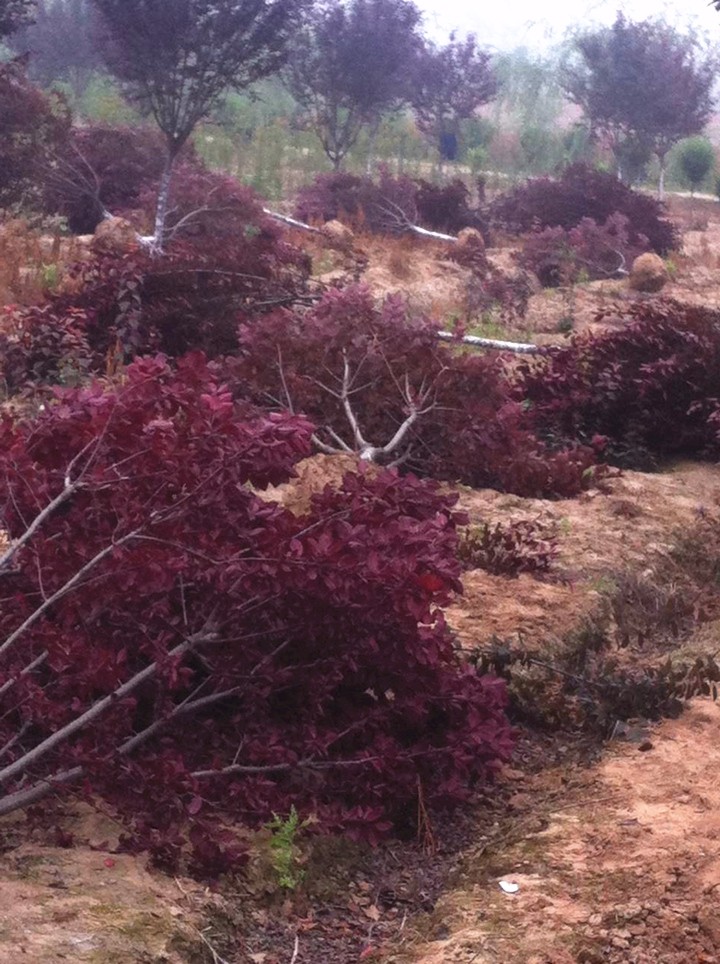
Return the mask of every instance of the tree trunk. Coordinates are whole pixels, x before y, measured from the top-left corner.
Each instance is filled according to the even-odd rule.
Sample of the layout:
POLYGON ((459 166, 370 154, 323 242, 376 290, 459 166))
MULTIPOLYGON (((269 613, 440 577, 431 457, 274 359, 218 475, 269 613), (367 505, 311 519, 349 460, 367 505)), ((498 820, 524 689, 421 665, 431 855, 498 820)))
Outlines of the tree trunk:
POLYGON ((665 154, 663 154, 658 156, 660 167, 658 186, 658 196, 659 200, 664 201, 665 197, 665 154))
POLYGON ((366 174, 368 177, 372 176, 375 157, 375 151, 377 138, 379 127, 379 120, 372 123, 370 127, 368 153, 366 167, 366 174))
POLYGON ((405 149, 407 136, 404 132, 400 135, 398 152, 397 169, 398 176, 402 176, 404 174, 405 164, 405 149))
POLYGON ((156 209, 155 225, 153 238, 155 249, 160 253, 163 249, 169 205, 169 197, 173 168, 178 153, 169 148, 160 181, 156 209))

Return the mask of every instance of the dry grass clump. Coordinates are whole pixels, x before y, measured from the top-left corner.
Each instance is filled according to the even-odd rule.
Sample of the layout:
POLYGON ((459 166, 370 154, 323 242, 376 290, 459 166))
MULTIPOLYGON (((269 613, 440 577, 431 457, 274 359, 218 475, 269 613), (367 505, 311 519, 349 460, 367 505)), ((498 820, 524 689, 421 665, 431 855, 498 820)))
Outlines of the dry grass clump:
POLYGON ((81 239, 64 237, 58 232, 47 234, 33 228, 24 220, 15 219, 0 223, 0 307, 9 304, 32 304, 42 300, 46 292, 57 287, 67 267, 82 256, 85 246, 81 239))

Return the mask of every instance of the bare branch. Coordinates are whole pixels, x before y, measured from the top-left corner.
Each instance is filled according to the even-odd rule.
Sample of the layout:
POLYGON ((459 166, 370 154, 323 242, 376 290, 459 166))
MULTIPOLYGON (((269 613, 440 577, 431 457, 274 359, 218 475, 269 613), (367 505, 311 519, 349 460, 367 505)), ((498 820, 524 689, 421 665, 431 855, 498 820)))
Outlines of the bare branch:
POLYGON ((48 651, 44 651, 30 663, 14 676, 5 681, 0 688, 0 698, 8 691, 20 680, 31 673, 46 661, 49 655, 48 651))
POLYGON ((78 487, 78 483, 66 484, 63 489, 35 518, 22 535, 10 545, 0 558, 0 571, 7 568, 10 562, 21 548, 29 542, 47 518, 53 514, 56 510, 60 506, 70 498, 78 487))
POLYGON ((83 476, 91 463, 105 434, 107 423, 98 437, 93 439, 78 452, 69 463, 65 474, 63 489, 35 518, 20 537, 14 541, 0 558, 0 571, 6 568, 19 549, 28 543, 49 516, 53 514, 58 507, 68 500, 81 485, 83 476), (73 472, 80 460, 90 449, 94 450, 83 467, 77 479, 72 479, 73 472))
MULTIPOLYGON (((310 758, 299 760, 294 763, 285 763, 258 765, 233 764, 219 769, 213 769, 194 771, 191 775, 198 779, 208 779, 236 775, 234 774, 281 773, 292 772, 303 769, 318 771, 366 766, 375 763, 381 758, 376 755, 352 759, 320 760, 310 758)), ((411 752, 406 755, 407 759, 440 755, 447 753, 447 748, 441 747, 433 747, 411 752)))
MULTIPOLYGON (((336 448, 324 442, 318 437, 317 433, 312 433, 311 440, 317 449, 324 454, 331 455, 339 454, 346 449, 343 449, 336 448)), ((354 451, 347 447, 348 452, 354 451)))
POLYGON ((272 218, 292 227, 308 232, 318 234, 323 234, 320 230, 294 218, 275 212, 267 208, 263 208, 263 213, 272 218))
MULTIPOLYGON (((158 732, 176 718, 193 713, 237 694, 244 687, 239 685, 230 689, 194 699, 189 698, 177 706, 167 717, 160 719, 128 739, 117 748, 118 756, 127 756, 136 748, 150 739, 158 732)), ((81 779, 86 771, 80 766, 67 771, 62 771, 29 787, 8 795, 0 800, 0 816, 25 808, 45 797, 60 786, 81 779)), ((69 736, 79 728, 94 719, 107 708, 108 702, 115 703, 120 697, 121 687, 83 715, 83 723, 79 717, 65 728, 65 737, 69 736), (72 732, 66 732, 73 726, 72 732)), ((205 641, 217 641, 217 633, 208 631, 213 616, 206 623, 204 630, 187 639, 167 655, 172 656, 183 650, 187 651, 205 641)), ((249 673, 250 680, 272 659, 289 645, 290 640, 285 640, 270 653, 266 654, 249 673)), ((16 735, 0 749, 0 757, 4 756, 23 736, 31 724, 24 724, 16 735)), ((126 683, 126 688, 130 683, 134 687, 149 677, 148 673, 157 667, 156 662, 126 683)), ((25 770, 26 755, 18 761, 25 770)))
POLYGON ((362 434, 357 419, 350 403, 349 396, 352 382, 350 374, 350 369, 346 352, 343 351, 343 375, 341 395, 340 396, 347 419, 353 431, 354 437, 357 445, 363 458, 368 457, 363 453, 374 448, 365 439, 362 434))
MULTIPOLYGON (((243 690, 244 686, 240 684, 229 689, 194 698, 189 697, 177 706, 165 717, 156 721, 124 742, 118 749, 119 755, 124 756, 129 754, 138 746, 146 742, 162 729, 180 717, 186 716, 236 695, 243 690)), ((290 640, 285 640, 270 653, 266 654, 249 673, 248 680, 253 679, 265 665, 289 645, 290 640)), ((224 642, 220 638, 216 642, 224 642)), ((193 692, 198 693, 199 688, 193 692)))
MULTIPOLYGON (((112 706, 132 693, 144 682, 154 676, 159 667, 159 661, 154 661, 115 690, 100 700, 79 716, 52 734, 13 763, 0 770, 0 785, 24 772, 37 761, 77 732, 96 719, 112 706)), ((216 633, 207 629, 190 637, 167 653, 167 658, 174 658, 182 655, 204 642, 215 639, 216 633)))
POLYGON ((435 408, 434 403, 421 408, 413 406, 410 414, 400 426, 390 441, 380 450, 382 454, 387 455, 392 454, 403 442, 413 426, 421 416, 430 412, 435 408))
POLYGON ((90 560, 61 587, 49 597, 32 613, 26 619, 0 646, 0 655, 4 654, 52 605, 75 588, 89 572, 118 548, 135 538, 142 530, 137 528, 117 541, 112 543, 99 552, 90 560))
MULTIPOLYGON (((401 207, 388 199, 384 197, 383 206, 378 209, 388 217, 388 226, 394 228, 400 232, 410 232, 425 238, 451 243, 457 243, 457 236, 432 231, 421 227, 410 221, 401 207)), ((304 231, 322 235, 321 230, 301 221, 273 211, 264 207, 263 212, 267 215, 291 227, 304 231)))
POLYGON ((299 936, 296 934, 295 938, 293 951, 291 959, 289 964, 295 964, 298 959, 299 951, 299 936))
POLYGON ((397 232, 409 232, 425 238, 451 243, 457 243, 457 237, 423 228, 410 221, 405 211, 397 204, 387 198, 383 198, 383 204, 378 206, 380 211, 389 218, 388 225, 394 227, 397 232))
POLYGON ((283 363, 281 347, 278 345, 277 349, 278 355, 278 367, 286 405, 290 413, 294 415, 295 411, 292 398, 289 391, 286 380, 283 363))
POLYGON ((212 964, 229 964, 229 962, 218 953, 215 948, 201 930, 194 928, 194 929, 212 956, 212 964))
POLYGON ((25 721, 16 734, 6 742, 4 746, 0 750, 0 759, 7 755, 14 746, 22 739, 26 732, 30 729, 31 725, 30 721, 25 721))
POLYGON ((21 789, 0 799, 0 816, 5 816, 18 810, 27 808, 45 797, 61 786, 76 781, 84 775, 84 767, 78 766, 68 770, 59 772, 29 787, 21 789))
POLYGON ((342 451, 351 454, 354 450, 329 426, 325 426, 325 429, 328 433, 338 445, 342 451))

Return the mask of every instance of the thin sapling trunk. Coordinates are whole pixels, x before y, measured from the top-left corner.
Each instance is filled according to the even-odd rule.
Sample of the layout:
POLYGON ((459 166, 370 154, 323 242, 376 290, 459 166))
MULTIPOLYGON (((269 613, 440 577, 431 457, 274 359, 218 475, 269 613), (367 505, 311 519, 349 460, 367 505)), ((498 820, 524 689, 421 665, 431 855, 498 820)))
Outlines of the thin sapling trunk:
POLYGON ((158 252, 162 252, 165 239, 169 202, 170 190, 174 166, 178 153, 178 147, 169 147, 164 168, 161 175, 158 193, 153 239, 155 248, 158 252))

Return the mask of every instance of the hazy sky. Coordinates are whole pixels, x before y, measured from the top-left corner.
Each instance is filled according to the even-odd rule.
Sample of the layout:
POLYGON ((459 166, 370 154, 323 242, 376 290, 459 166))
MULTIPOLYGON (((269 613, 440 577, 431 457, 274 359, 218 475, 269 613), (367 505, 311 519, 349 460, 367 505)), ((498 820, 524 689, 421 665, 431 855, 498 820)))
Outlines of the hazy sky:
POLYGON ((614 20, 617 10, 621 8, 628 19, 639 20, 658 15, 679 28, 691 22, 700 32, 716 35, 720 44, 720 14, 706 4, 706 0, 682 0, 674 3, 661 0, 561 0, 500 0, 480 2, 469 0, 415 0, 423 11, 428 33, 439 40, 444 40, 453 28, 462 33, 475 32, 484 46, 511 48, 520 46, 545 47, 561 40, 568 27, 580 24, 610 23, 614 20))

